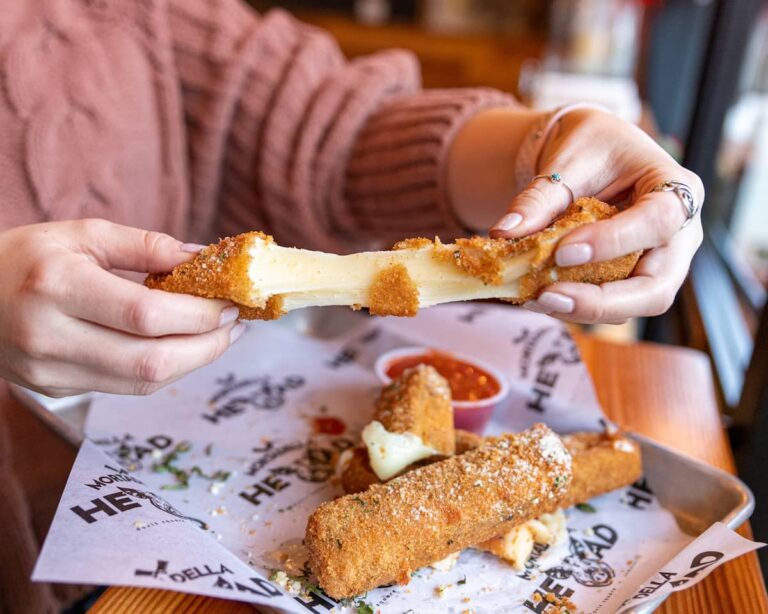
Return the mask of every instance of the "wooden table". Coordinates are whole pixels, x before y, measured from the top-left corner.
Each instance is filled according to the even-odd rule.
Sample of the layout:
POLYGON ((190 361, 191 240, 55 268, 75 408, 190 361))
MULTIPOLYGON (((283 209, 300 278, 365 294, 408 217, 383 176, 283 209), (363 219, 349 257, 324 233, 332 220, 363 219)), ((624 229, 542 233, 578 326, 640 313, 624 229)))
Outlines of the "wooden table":
MULTIPOLYGON (((643 434, 727 471, 734 472, 732 453, 720 421, 709 364, 705 355, 691 350, 643 343, 630 345, 609 343, 588 337, 578 337, 583 357, 593 377, 600 400, 609 417, 627 429, 643 434)), ((671 614, 756 614, 768 612, 768 597, 756 554, 750 553, 724 565, 694 587, 672 595, 658 611, 671 614)), ((236 602, 151 589, 109 588, 91 611, 95 613, 194 612, 198 614, 229 614, 253 612, 252 606, 236 602)), ((744 525, 739 532, 751 538, 750 526, 744 525)))

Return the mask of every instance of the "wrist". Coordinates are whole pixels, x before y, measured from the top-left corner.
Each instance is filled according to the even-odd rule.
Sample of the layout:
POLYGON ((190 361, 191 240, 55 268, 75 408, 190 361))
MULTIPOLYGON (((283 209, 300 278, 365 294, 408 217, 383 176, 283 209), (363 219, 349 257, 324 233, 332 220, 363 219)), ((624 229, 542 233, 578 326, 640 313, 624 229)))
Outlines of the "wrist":
POLYGON ((541 118, 532 126, 524 137, 514 163, 514 175, 515 193, 518 193, 524 189, 535 175, 539 173, 541 161, 550 145, 559 132, 563 121, 577 118, 586 114, 607 111, 604 107, 590 103, 575 103, 562 106, 542 114, 541 118))
POLYGON ((505 209, 508 202, 516 192, 514 182, 509 179, 522 143, 531 128, 545 116, 543 112, 522 107, 488 109, 480 112, 466 122, 454 139, 448 155, 446 184, 450 201, 455 215, 464 227, 476 232, 487 229, 505 209))

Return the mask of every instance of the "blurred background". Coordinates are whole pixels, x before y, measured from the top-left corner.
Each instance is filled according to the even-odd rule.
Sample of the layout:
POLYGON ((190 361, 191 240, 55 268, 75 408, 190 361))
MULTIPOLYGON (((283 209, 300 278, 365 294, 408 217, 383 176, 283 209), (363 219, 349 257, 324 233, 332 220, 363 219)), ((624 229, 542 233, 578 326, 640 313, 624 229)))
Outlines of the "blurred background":
MULTIPOLYGON (((545 108, 582 100, 600 103, 641 126, 680 162, 701 176, 708 194, 703 214, 706 237, 673 310, 663 316, 592 332, 626 340, 641 339, 684 345, 707 352, 712 362, 725 425, 729 428, 741 476, 751 485, 759 502, 768 500, 768 342, 768 103, 768 0, 299 0, 280 2, 250 1, 260 12, 279 6, 331 32, 349 57, 394 47, 410 49, 420 58, 426 87, 490 86, 512 93, 530 106, 545 108)), ((758 505, 752 525, 759 540, 768 538, 768 505, 758 505)), ((768 568, 768 548, 761 553, 764 569, 768 568)))

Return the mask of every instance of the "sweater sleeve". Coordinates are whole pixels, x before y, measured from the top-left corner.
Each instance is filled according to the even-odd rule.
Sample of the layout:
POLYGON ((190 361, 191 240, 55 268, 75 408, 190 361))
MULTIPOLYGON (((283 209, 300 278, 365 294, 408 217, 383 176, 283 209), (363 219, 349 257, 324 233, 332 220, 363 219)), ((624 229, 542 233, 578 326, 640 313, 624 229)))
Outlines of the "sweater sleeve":
POLYGON ((333 39, 327 33, 299 22, 280 9, 260 17, 236 1, 169 0, 169 22, 182 92, 191 180, 191 206, 195 235, 209 239, 253 229, 269 231, 280 243, 338 252, 389 242, 408 236, 441 234, 449 238, 462 232, 447 200, 444 177, 445 159, 452 138, 467 119, 483 108, 514 105, 513 98, 491 89, 420 90, 419 67, 410 52, 387 51, 347 62, 333 39))

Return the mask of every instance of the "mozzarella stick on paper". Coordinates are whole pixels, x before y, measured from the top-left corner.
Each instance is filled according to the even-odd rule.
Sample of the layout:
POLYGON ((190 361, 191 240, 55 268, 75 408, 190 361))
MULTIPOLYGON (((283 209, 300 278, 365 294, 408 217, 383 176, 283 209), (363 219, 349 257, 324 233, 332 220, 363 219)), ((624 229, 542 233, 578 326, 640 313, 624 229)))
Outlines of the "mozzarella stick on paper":
POLYGON ((561 439, 546 426, 540 424, 519 434, 502 436, 467 453, 425 466, 355 495, 348 495, 321 505, 309 518, 304 542, 309 554, 309 565, 324 590, 333 598, 349 597, 392 582, 408 582, 411 572, 457 551, 492 538, 514 526, 557 508, 567 493, 572 476, 571 458, 561 439))
POLYGON ((417 365, 404 372, 383 389, 375 405, 373 419, 362 432, 362 439, 366 446, 370 467, 380 480, 391 478, 413 463, 435 455, 450 456, 456 451, 450 388, 448 383, 433 367, 426 365, 417 365))
MULTIPOLYGON (((563 508, 586 501, 594 497, 628 485, 639 479, 642 473, 642 462, 639 445, 625 435, 587 432, 581 432, 561 437, 573 460, 573 478, 568 495, 562 503, 563 508)), ((357 446, 347 462, 341 470, 341 484, 347 494, 359 492, 380 481, 370 467, 364 446, 357 446)), ((466 431, 456 430, 456 453, 461 454, 466 451, 477 447, 487 439, 466 431)))
MULTIPOLYGON (((560 510, 630 484, 639 479, 642 473, 642 464, 639 445, 624 435, 616 434, 583 432, 561 437, 572 457, 573 478, 567 495, 559 504, 560 510)), ((565 537, 565 517, 562 511, 554 511, 517 525, 504 533, 473 547, 489 552, 513 565, 517 570, 522 570, 533 549, 535 542, 552 545, 565 537)), ((369 466, 366 449, 358 445, 341 473, 341 483, 346 493, 359 492, 380 481, 369 466)), ((483 438, 472 433, 456 429, 456 453, 461 454, 482 444, 483 438)), ((420 461, 426 463, 435 462, 436 457, 420 461)))
MULTIPOLYGON (((558 505, 563 509, 636 482, 642 474, 642 462, 639 445, 624 435, 603 433, 582 432, 561 437, 571 455, 573 476, 567 495, 558 505)), ((475 546, 479 549, 487 551, 510 563, 518 570, 522 570, 533 549, 534 542, 552 545, 565 536, 565 517, 562 511, 550 514, 545 514, 535 519, 516 526, 507 532, 475 546)))

